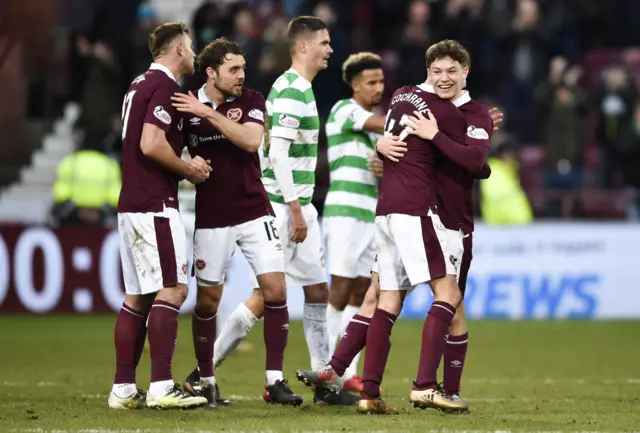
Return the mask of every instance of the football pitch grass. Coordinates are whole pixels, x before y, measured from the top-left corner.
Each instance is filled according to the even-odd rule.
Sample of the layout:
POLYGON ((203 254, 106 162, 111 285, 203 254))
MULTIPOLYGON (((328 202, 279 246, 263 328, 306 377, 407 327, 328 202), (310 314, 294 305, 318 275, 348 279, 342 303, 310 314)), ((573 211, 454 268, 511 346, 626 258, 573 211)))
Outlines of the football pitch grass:
MULTIPOLYGON (((470 345, 463 380, 463 396, 471 403, 471 415, 445 415, 432 410, 412 409, 406 400, 416 373, 422 322, 399 320, 394 329, 392 350, 383 383, 385 399, 401 411, 397 416, 364 416, 356 414, 353 407, 313 407, 311 392, 295 380, 295 369, 310 364, 300 321, 292 323, 285 361, 285 374, 294 389, 306 399, 303 407, 295 408, 267 405, 261 400, 264 360, 261 326, 257 326, 248 337, 252 348, 231 356, 216 374, 223 395, 234 400, 234 405, 215 409, 173 410, 110 411, 106 405, 114 368, 113 331, 115 316, 1 316, 0 321, 0 432, 83 432, 87 433, 124 432, 288 432, 326 432, 373 431, 380 432, 445 431, 640 431, 640 322, 526 322, 480 321, 470 323, 470 345)), ((183 316, 174 361, 174 378, 181 383, 194 366, 190 319, 183 316)), ((138 385, 146 390, 149 378, 149 357, 144 353, 138 373, 138 385)))

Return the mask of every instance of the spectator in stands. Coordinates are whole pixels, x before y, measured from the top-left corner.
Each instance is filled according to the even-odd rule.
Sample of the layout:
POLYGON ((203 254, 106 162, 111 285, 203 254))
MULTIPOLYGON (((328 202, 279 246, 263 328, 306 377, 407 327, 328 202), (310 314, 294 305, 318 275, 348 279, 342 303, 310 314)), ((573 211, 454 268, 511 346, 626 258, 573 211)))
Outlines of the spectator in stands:
POLYGON ((621 163, 622 179, 628 201, 627 214, 627 218, 631 221, 640 221, 640 101, 635 107, 633 119, 627 130, 625 131, 619 144, 619 148, 621 163))
POLYGON ((503 102, 507 110, 512 116, 511 122, 513 129, 523 143, 534 143, 539 139, 535 100, 533 94, 536 87, 543 79, 548 63, 549 37, 541 24, 539 6, 535 0, 517 0, 515 15, 511 23, 511 27, 500 42, 500 58, 507 62, 504 66, 505 74, 503 92, 503 102))
POLYGON ((98 42, 91 47, 93 60, 83 94, 82 99, 83 110, 77 126, 84 131, 94 147, 101 147, 102 151, 110 153, 118 150, 121 146, 118 140, 118 135, 121 129, 122 94, 121 89, 126 81, 119 63, 109 45, 104 42, 98 42))
MULTIPOLYGON (((544 140, 546 147, 546 155, 547 173, 544 187, 553 195, 547 204, 547 216, 559 219, 562 213, 562 202, 568 199, 560 195, 564 192, 571 194, 577 192, 582 186, 582 171, 586 141, 586 134, 587 96, 579 86, 578 81, 583 72, 580 66, 576 65, 568 68, 568 60, 560 56, 555 58, 551 61, 548 80, 539 85, 535 95, 540 107, 540 118, 543 124, 544 140)), ((577 217, 579 213, 579 200, 568 198, 571 204, 571 216, 577 217)))
POLYGON ((155 9, 150 4, 142 3, 138 9, 137 22, 133 31, 132 40, 134 56, 132 62, 132 69, 133 73, 132 77, 135 77, 145 72, 153 61, 152 55, 150 55, 148 43, 149 35, 160 23, 155 9))
MULTIPOLYGON (((257 62, 257 74, 252 80, 255 89, 259 91, 266 97, 276 79, 285 71, 290 67, 291 63, 288 47, 287 38, 288 21, 282 16, 274 16, 269 22, 264 31, 263 38, 263 48, 260 57, 257 62)), ((253 61, 249 58, 248 61, 253 61)))
POLYGON ((402 60, 400 70, 398 71, 399 79, 398 87, 423 82, 426 75, 425 62, 424 58, 426 49, 433 41, 430 34, 429 25, 431 18, 431 5, 424 0, 413 0, 410 5, 407 16, 407 21, 402 32, 402 38, 398 50, 402 60))
POLYGON ((112 226, 115 221, 115 214, 121 186, 121 172, 119 164, 104 153, 101 149, 93 147, 90 142, 85 141, 84 146, 77 151, 69 155, 59 164, 53 189, 54 206, 52 212, 54 223, 61 226, 112 226))
POLYGON ((601 88, 596 95, 596 108, 598 112, 597 135, 599 150, 599 163, 601 187, 612 188, 616 182, 615 178, 620 164, 620 157, 618 153, 618 143, 625 132, 629 130, 636 101, 638 97, 638 91, 622 64, 616 63, 605 69, 602 74, 601 88))
POLYGON ((245 58, 249 60, 246 65, 246 79, 245 86, 249 88, 254 88, 254 81, 257 75, 258 63, 255 59, 259 59, 262 47, 262 43, 260 30, 256 23, 253 15, 249 9, 242 9, 234 15, 233 41, 239 44, 244 53, 245 58))
POLYGON ((492 171, 489 178, 480 182, 481 204, 481 213, 485 223, 493 225, 520 225, 530 223, 533 219, 532 209, 526 195, 521 187, 516 157, 514 148, 505 143, 499 146, 494 146, 495 156, 489 157, 488 162, 492 171))

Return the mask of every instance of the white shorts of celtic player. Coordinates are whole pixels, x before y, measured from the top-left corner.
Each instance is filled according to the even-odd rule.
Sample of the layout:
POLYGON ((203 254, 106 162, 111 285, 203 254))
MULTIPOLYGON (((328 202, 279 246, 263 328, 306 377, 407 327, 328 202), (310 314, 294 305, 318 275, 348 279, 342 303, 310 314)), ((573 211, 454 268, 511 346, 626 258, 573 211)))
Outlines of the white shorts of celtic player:
POLYGON ((211 229, 196 229, 194 239, 194 250, 193 267, 198 284, 206 286, 215 286, 224 282, 226 272, 228 268, 237 244, 255 274, 259 275, 271 272, 284 272, 284 258, 281 238, 276 227, 275 219, 271 216, 265 216, 235 226, 211 229))
MULTIPOLYGON (((276 227, 278 231, 284 254, 284 263, 287 280, 297 285, 306 286, 328 282, 324 260, 324 256, 317 211, 312 204, 302 205, 302 211, 307 227, 307 237, 303 243, 294 243, 290 241, 291 227, 290 209, 288 205, 271 202, 276 215, 276 227)), ((253 287, 258 287, 256 277, 252 274, 253 287)))
POLYGON ((333 216, 323 218, 322 222, 328 259, 328 266, 329 274, 345 278, 370 277, 371 270, 374 262, 376 250, 375 241, 375 224, 350 217, 333 216))

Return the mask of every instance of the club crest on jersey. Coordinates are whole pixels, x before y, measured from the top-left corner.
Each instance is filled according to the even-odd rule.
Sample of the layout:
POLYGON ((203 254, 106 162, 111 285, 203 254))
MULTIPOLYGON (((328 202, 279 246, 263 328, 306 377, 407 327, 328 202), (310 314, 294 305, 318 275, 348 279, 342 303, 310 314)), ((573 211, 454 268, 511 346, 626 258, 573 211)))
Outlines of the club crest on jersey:
POLYGON ((188 138, 188 142, 191 147, 197 147, 199 140, 198 141, 198 136, 194 134, 190 134, 188 138))
POLYGON ((171 125, 172 119, 169 113, 161 106, 156 106, 154 110, 154 116, 163 123, 167 125, 171 125))
POLYGON ((205 261, 201 259, 197 259, 195 262, 195 268, 201 271, 201 270, 205 269, 206 265, 206 263, 205 261))
POLYGON ((188 264, 184 263, 182 265, 182 271, 185 276, 187 273, 187 265, 188 264))
POLYGON ((482 128, 478 128, 472 125, 467 128, 467 135, 471 138, 481 140, 485 140, 489 139, 489 135, 488 135, 487 131, 482 128))
POLYGON ((264 122, 264 114, 261 110, 257 109, 251 109, 253 110, 249 111, 248 116, 261 122, 264 122))
POLYGON ((235 122, 237 122, 241 119, 243 111, 239 108, 234 108, 227 111, 227 118, 235 122))
POLYGON ((291 128, 298 128, 300 125, 300 121, 283 113, 279 115, 278 122, 281 126, 291 128))

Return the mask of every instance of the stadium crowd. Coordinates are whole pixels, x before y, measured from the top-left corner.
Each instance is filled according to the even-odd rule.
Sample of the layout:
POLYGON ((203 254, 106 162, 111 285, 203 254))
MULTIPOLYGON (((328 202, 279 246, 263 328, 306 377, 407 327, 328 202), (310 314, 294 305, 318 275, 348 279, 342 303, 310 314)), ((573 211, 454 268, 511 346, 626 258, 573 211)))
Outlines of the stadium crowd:
MULTIPOLYGON (((467 85, 473 96, 492 106, 498 105, 505 114, 504 130, 494 135, 492 143, 496 156, 507 155, 528 196, 537 217, 640 219, 639 202, 640 180, 636 168, 640 162, 640 108, 637 85, 640 69, 640 50, 632 47, 640 44, 640 4, 632 0, 614 0, 615 8, 596 0, 353 0, 349 1, 261 0, 204 1, 194 12, 190 23, 196 52, 215 37, 225 36, 239 42, 248 60, 246 85, 266 95, 273 81, 289 66, 285 37, 288 18, 306 13, 318 16, 330 26, 334 51, 328 68, 314 81, 320 117, 325 120, 333 102, 349 94, 341 78, 341 65, 350 53, 369 49, 382 55, 387 87, 380 109, 386 108, 393 90, 405 84, 422 82, 425 74, 423 54, 425 47, 441 39, 454 38, 466 46, 471 54, 473 72, 467 85)), ((70 30, 70 56, 61 73, 48 78, 58 80, 58 97, 79 101, 83 112, 78 124, 90 146, 118 155, 121 147, 121 96, 133 77, 146 70, 150 62, 146 37, 156 24, 174 18, 160 15, 152 2, 87 0, 71 2, 67 25, 70 30)), ((314 202, 321 213, 328 182, 325 138, 321 137, 317 188, 314 202)), ((197 74, 182 85, 193 89, 203 81, 202 74, 197 74)))

